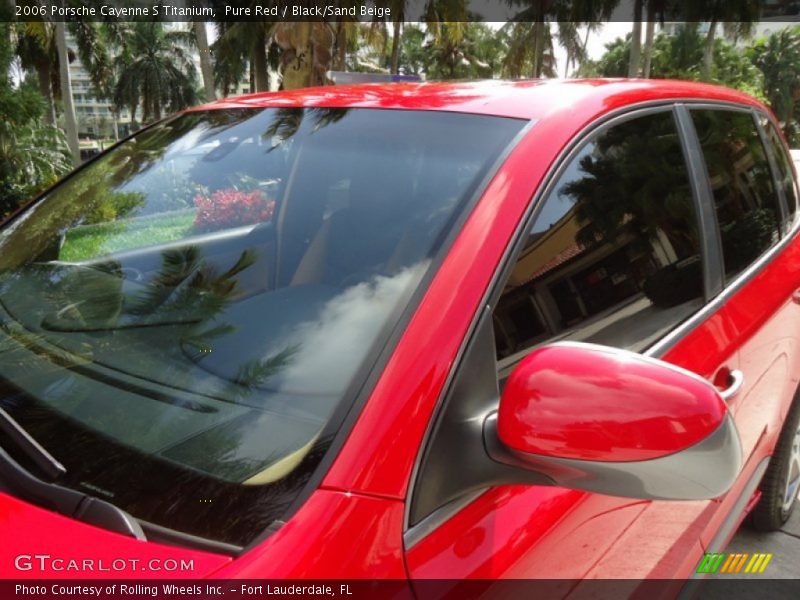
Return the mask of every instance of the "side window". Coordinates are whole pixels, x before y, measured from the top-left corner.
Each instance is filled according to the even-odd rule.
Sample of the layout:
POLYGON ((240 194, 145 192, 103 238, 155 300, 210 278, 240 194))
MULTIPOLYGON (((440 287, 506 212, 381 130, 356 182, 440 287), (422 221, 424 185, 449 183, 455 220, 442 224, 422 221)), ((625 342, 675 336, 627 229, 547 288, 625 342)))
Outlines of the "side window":
POLYGON ((721 238, 726 279, 731 280, 779 240, 779 221, 780 213, 768 160, 752 114, 748 112, 702 109, 691 112, 705 161, 713 196, 721 238))
POLYGON ((686 164, 672 112, 666 111, 628 120, 600 132, 588 141, 569 163, 543 203, 494 313, 495 336, 501 377, 536 344, 564 339, 597 343, 641 351, 702 306, 703 282, 698 222, 686 164))
POLYGON ((762 122, 777 163, 778 171, 778 179, 783 190, 788 210, 786 221, 784 224, 786 231, 793 222, 796 215, 798 202, 797 195, 798 194, 792 166, 791 159, 787 152, 782 138, 769 119, 763 117, 762 122))

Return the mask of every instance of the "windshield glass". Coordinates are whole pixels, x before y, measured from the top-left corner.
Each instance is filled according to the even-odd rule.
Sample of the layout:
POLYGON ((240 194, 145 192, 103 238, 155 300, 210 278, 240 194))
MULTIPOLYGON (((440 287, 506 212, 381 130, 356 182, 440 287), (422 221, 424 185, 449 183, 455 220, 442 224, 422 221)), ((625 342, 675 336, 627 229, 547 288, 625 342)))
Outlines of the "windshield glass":
POLYGON ((0 404, 62 463, 68 472, 58 483, 110 501, 145 522, 229 543, 245 544, 283 514, 324 454, 345 410, 428 269, 432 258, 492 165, 525 123, 518 120, 449 113, 381 110, 284 108, 223 110, 191 113, 149 129, 102 155, 5 227, 0 236, 0 404))

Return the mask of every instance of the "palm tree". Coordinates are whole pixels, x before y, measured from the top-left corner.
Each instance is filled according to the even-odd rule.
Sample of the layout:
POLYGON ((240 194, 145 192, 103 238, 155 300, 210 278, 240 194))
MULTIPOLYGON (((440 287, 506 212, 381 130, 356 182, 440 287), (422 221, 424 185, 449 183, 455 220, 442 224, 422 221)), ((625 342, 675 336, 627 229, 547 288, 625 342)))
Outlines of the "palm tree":
POLYGON ((642 9, 646 14, 645 39, 640 52, 642 63, 641 72, 641 76, 645 78, 649 78, 651 74, 653 54, 655 38, 655 24, 658 19, 663 22, 668 6, 668 0, 645 0, 642 9))
POLYGON ((571 63, 584 61, 586 57, 586 42, 580 39, 580 26, 584 25, 588 27, 586 34, 597 27, 598 23, 609 18, 619 0, 601 0, 589 3, 585 3, 568 0, 508 0, 509 4, 523 8, 503 29, 509 36, 509 52, 504 66, 505 73, 512 77, 519 77, 528 72, 531 77, 556 76, 551 23, 556 24, 558 42, 567 52, 567 72, 571 63))
POLYGON ((333 60, 334 30, 328 22, 316 21, 318 22, 280 22, 275 25, 273 39, 282 51, 281 60, 282 85, 285 90, 311 86, 328 84, 326 73, 330 70, 333 60))
POLYGON ((491 78, 500 74, 507 51, 507 39, 503 31, 499 34, 491 29, 485 23, 472 21, 459 23, 449 22, 436 23, 437 36, 430 39, 425 43, 423 61, 425 73, 431 78, 448 80, 457 79, 491 78))
MULTIPOLYGON (((107 49, 106 29, 115 29, 115 25, 76 20, 68 23, 42 21, 19 23, 16 29, 16 49, 23 68, 33 70, 36 74, 40 91, 46 102, 45 122, 52 125, 56 123, 56 99, 61 98, 66 135, 75 165, 80 163, 77 122, 73 101, 69 65, 75 58, 75 54, 67 45, 67 30, 71 34, 81 63, 88 72, 97 98, 108 97, 109 93, 108 83, 111 79, 110 59, 107 49)), ((79 6, 84 4, 84 0, 70 0, 71 5, 79 6)))
MULTIPOLYGON (((111 85, 113 78, 112 61, 110 55, 111 40, 119 39, 125 29, 119 23, 107 22, 102 23, 79 20, 67 23, 67 28, 74 42, 81 65, 87 70, 96 98, 109 98, 111 93, 111 85)), ((73 0, 77 4, 83 4, 85 0, 73 0)))
POLYGON ((556 76, 553 66, 553 41, 549 23, 541 19, 533 21, 512 21, 505 25, 501 31, 509 36, 509 49, 504 62, 504 74, 512 78, 519 78, 527 75, 533 78, 545 76, 550 77, 556 76))
POLYGON ((363 22, 348 18, 337 21, 333 27, 334 33, 331 68, 338 71, 377 72, 389 72, 384 66, 387 62, 385 57, 388 45, 388 33, 385 26, 381 21, 363 22))
POLYGON ((195 86, 196 82, 194 63, 189 50, 195 44, 192 32, 180 30, 167 30, 162 22, 131 22, 125 46, 114 62, 117 77, 112 99, 117 108, 128 106, 134 121, 137 108, 141 104, 143 111, 143 122, 159 120, 165 111, 176 111, 196 102, 195 86))
POLYGON ((55 33, 59 64, 61 89, 64 112, 65 128, 68 143, 73 159, 74 165, 78 166, 81 162, 77 122, 73 100, 69 68, 69 63, 66 36, 66 24, 62 21, 57 21, 55 25, 55 33))
MULTIPOLYGON (((326 74, 334 66, 338 69, 346 69, 346 56, 349 48, 359 35, 361 23, 347 19, 331 22, 302 22, 270 21, 221 23, 217 24, 218 38, 211 49, 215 60, 215 75, 218 84, 225 90, 238 81, 244 72, 243 61, 249 60, 254 91, 267 91, 269 87, 269 68, 276 68, 281 72, 281 88, 290 89, 329 83, 326 74)), ((383 31, 386 25, 381 22, 373 22, 369 28, 370 34, 368 38, 372 44, 378 38, 382 43, 382 54, 385 55, 388 38, 383 31)), ((343 0, 337 4, 341 7, 361 5, 362 0, 343 0)))
POLYGON ((357 36, 359 22, 351 19, 343 18, 336 22, 335 29, 333 68, 338 71, 345 71, 347 68, 347 53, 350 46, 352 38, 357 36))
POLYGON ((717 28, 721 21, 723 25, 725 36, 747 36, 751 34, 754 23, 759 17, 761 0, 712 0, 702 4, 702 17, 709 21, 709 28, 705 38, 701 76, 703 80, 710 81, 712 77, 712 70, 714 55, 714 44, 717 28))
POLYGON ((19 58, 22 68, 36 74, 39 90, 47 105, 45 120, 50 125, 56 125, 56 112, 54 86, 54 79, 57 86, 57 76, 55 70, 57 63, 57 54, 53 24, 45 21, 18 23, 16 30, 16 54, 19 58))
POLYGON ((581 23, 573 21, 558 21, 557 26, 557 36, 559 43, 567 52, 564 75, 565 79, 569 76, 570 68, 576 65, 579 65, 587 59, 586 43, 591 32, 599 26, 599 22, 591 22, 586 24, 586 30, 585 37, 581 40, 580 27, 581 23))
POLYGON ((410 23, 403 26, 403 36, 401 42, 401 49, 399 53, 398 66, 398 71, 406 75, 412 75, 421 76, 425 71, 425 65, 427 57, 427 53, 425 49, 425 43, 426 33, 420 26, 410 23))
POLYGON ((35 86, 23 81, 17 85, 12 81, 9 68, 15 59, 13 51, 15 46, 12 42, 12 23, 0 23, 0 39, 5 43, 0 43, 0 111, 4 115, 0 122, 0 218, 15 209, 45 187, 51 184, 72 168, 72 157, 62 130, 41 122, 45 106, 35 86))
POLYGON ((207 36, 206 23, 202 21, 194 21, 193 27, 196 40, 196 44, 199 54, 202 76, 206 98, 205 99, 209 102, 216 99, 214 76, 209 45, 207 36))
POLYGON ((466 23, 469 19, 466 0, 427 0, 424 11, 424 19, 430 39, 425 45, 427 52, 425 69, 427 73, 429 68, 440 69, 439 74, 451 73, 454 77, 455 63, 456 55, 462 52, 460 47, 463 40, 466 23))
POLYGON ((644 0, 634 0, 633 24, 631 37, 630 56, 628 70, 628 77, 633 78, 639 76, 639 71, 641 51, 641 34, 644 0))
POLYGON ((391 10, 393 28, 390 70, 392 74, 399 74, 399 58, 402 41, 403 29, 406 14, 405 11, 405 0, 390 0, 389 7, 391 10))
MULTIPOLYGON (((54 23, 46 21, 18 22, 13 30, 15 42, 15 50, 23 69, 34 72, 37 78, 39 89, 47 104, 45 119, 48 124, 55 125, 56 119, 56 99, 60 97, 62 89, 60 78, 59 57, 56 39, 56 28, 54 23)), ((97 97, 106 97, 108 90, 107 85, 110 80, 110 61, 107 49, 107 37, 106 30, 114 25, 80 21, 67 22, 67 29, 71 34, 82 65, 87 69, 97 97)), ((75 53, 68 47, 67 57, 70 64, 75 58, 75 53)))
POLYGON ((522 10, 504 27, 509 36, 510 42, 509 51, 505 62, 504 69, 509 76, 516 78, 523 76, 527 70, 530 77, 537 78, 543 75, 555 76, 553 70, 545 74, 546 50, 550 51, 550 62, 552 67, 552 37, 548 21, 552 19, 562 3, 557 0, 553 3, 549 0, 510 0, 510 4, 522 6, 522 10))
POLYGON ((250 64, 251 91, 256 92, 270 91, 269 62, 268 52, 275 29, 275 21, 239 21, 237 22, 221 22, 217 24, 218 38, 211 49, 215 60, 215 75, 218 83, 222 83, 225 92, 239 81, 244 73, 246 62, 250 64))
POLYGON ((758 40, 748 52, 751 61, 764 74, 765 90, 769 104, 784 127, 786 135, 794 143, 798 143, 794 138, 797 133, 795 118, 795 111, 800 98, 800 26, 778 31, 766 38, 758 40))
POLYGON ((378 62, 379 67, 382 68, 388 64, 387 57, 389 36, 386 22, 382 19, 374 19, 369 25, 367 38, 369 43, 379 47, 378 62))
POLYGON ((643 62, 642 69, 642 78, 649 78, 651 73, 652 63, 653 48, 655 37, 655 23, 658 15, 663 17, 663 0, 647 0, 646 7, 647 19, 645 29, 645 39, 642 51, 643 62))
POLYGON ((244 77, 247 70, 248 62, 252 62, 251 57, 251 46, 241 30, 243 22, 230 22, 222 21, 215 24, 217 38, 210 50, 213 57, 213 64, 215 87, 220 89, 223 96, 227 96, 244 77), (230 31, 235 28, 241 31, 230 31))

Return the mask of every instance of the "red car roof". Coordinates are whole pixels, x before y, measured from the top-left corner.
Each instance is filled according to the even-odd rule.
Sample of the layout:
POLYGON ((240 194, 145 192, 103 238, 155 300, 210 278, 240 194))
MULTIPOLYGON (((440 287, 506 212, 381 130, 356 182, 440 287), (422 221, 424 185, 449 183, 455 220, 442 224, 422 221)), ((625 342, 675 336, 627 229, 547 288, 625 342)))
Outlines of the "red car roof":
POLYGON ((269 93, 261 93, 223 99, 191 110, 221 109, 247 107, 348 107, 450 111, 529 119, 541 119, 551 113, 564 110, 595 115, 620 107, 643 102, 674 99, 704 99, 760 106, 759 102, 745 94, 722 86, 672 80, 630 79, 597 79, 591 80, 569 79, 568 80, 486 81, 467 83, 403 83, 330 86, 269 93))

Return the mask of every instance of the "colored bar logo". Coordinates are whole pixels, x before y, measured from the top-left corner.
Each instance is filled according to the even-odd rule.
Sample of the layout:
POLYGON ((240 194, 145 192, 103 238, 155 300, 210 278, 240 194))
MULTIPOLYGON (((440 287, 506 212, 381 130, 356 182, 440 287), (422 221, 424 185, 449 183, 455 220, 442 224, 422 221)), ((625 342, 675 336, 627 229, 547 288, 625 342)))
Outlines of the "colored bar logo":
POLYGON ((697 568, 695 573, 714 574, 763 573, 774 555, 771 553, 706 553, 697 568))

